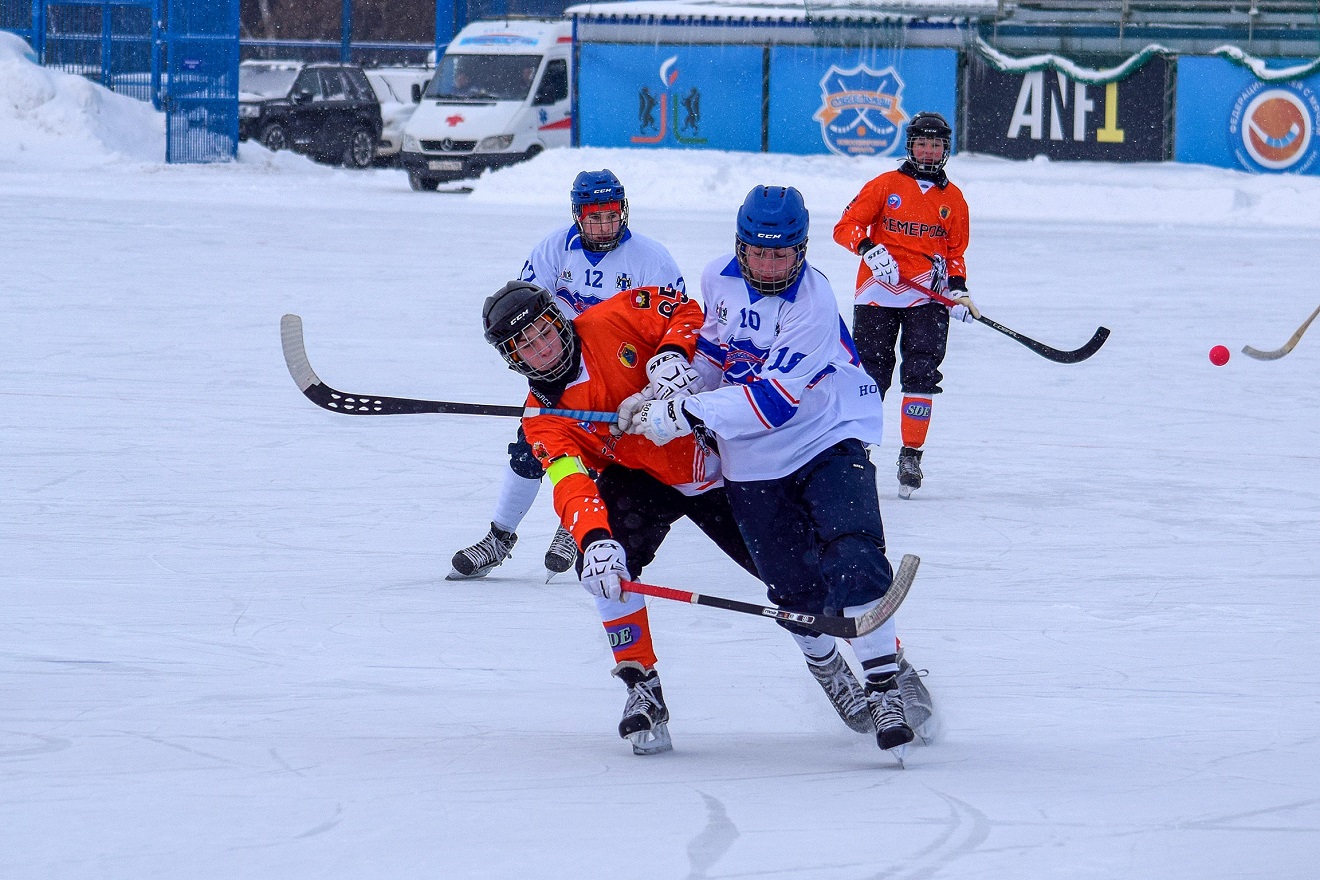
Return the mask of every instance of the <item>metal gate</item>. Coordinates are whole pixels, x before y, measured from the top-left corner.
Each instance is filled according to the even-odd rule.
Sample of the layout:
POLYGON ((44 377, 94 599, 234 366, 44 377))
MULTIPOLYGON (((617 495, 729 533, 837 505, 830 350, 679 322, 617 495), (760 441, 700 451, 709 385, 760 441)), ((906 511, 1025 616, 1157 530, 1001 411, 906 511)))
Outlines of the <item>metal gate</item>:
POLYGON ((36 37, 38 29, 35 25, 34 20, 39 14, 39 7, 31 0, 0 0, 0 30, 7 30, 16 33, 35 49, 38 44, 36 37))
POLYGON ((238 136, 239 0, 168 0, 166 30, 167 82, 164 104, 167 126, 166 162, 189 163, 230 161, 237 153, 238 136))
POLYGON ((160 0, 49 0, 44 7, 43 63, 47 66, 84 76, 116 92, 158 104, 161 70, 158 49, 160 0))

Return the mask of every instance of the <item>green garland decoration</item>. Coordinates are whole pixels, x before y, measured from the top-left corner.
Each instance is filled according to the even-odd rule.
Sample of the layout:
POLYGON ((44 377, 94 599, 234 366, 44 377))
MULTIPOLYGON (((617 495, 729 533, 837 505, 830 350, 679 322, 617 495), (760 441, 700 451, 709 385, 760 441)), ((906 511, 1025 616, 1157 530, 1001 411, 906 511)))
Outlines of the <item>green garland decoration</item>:
MULTIPOLYGON (((1090 85, 1102 85, 1126 79, 1156 54, 1176 58, 1180 53, 1159 44, 1150 44, 1115 67, 1100 69, 1082 67, 1069 59, 1055 54, 1044 54, 1015 59, 999 51, 977 34, 974 46, 989 66, 1002 73, 1024 73, 1050 69, 1061 71, 1071 79, 1090 85)), ((1261 81, 1280 82, 1302 79, 1320 73, 1320 57, 1300 65, 1274 70, 1267 68, 1265 60, 1252 56, 1231 44, 1215 48, 1211 53, 1248 69, 1261 81)))

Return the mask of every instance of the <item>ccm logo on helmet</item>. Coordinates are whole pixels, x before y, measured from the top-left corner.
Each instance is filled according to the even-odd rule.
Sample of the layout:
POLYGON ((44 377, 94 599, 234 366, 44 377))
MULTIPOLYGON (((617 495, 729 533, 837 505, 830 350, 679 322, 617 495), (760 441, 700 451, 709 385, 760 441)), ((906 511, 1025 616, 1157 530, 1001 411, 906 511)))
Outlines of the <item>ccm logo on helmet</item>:
POLYGON ((758 232, 754 234, 757 239, 770 240, 778 240, 785 236, 781 233, 768 233, 758 232))

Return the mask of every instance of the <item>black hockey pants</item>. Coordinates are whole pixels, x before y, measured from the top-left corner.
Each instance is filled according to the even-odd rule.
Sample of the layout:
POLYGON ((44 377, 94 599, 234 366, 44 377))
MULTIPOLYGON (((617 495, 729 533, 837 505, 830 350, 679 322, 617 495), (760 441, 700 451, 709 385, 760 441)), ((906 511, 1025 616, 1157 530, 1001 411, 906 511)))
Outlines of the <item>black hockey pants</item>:
MULTIPOLYGON (((769 598, 779 607, 793 611, 831 614, 881 598, 892 583, 892 570, 885 554, 885 541, 873 467, 862 442, 852 438, 830 447, 793 473, 776 480, 738 482, 725 480, 729 501, 752 556, 767 585, 769 598)), ((786 624, 791 631, 808 632, 786 624)))
POLYGON ((876 381, 883 397, 890 386, 896 361, 896 342, 901 352, 900 382, 903 393, 930 395, 941 393, 939 383, 943 378, 939 368, 945 356, 949 325, 949 311, 944 305, 933 302, 905 309, 867 305, 854 306, 854 341, 864 369, 876 381))
MULTIPOLYGON (((754 576, 759 576, 733 515, 724 488, 713 489, 696 496, 686 496, 643 471, 613 465, 605 469, 596 479, 598 491, 607 508, 612 535, 625 549, 629 570, 634 580, 640 577, 643 568, 654 560, 657 551, 675 521, 686 516, 735 562, 754 576)), ((579 554, 578 570, 580 575, 581 558, 579 554)))

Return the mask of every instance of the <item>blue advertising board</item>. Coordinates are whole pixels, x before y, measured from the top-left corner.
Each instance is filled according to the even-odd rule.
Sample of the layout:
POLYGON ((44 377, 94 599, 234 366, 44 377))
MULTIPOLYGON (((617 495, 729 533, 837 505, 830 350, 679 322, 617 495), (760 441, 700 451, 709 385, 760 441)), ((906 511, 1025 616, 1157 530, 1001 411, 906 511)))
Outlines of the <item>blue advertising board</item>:
MULTIPOLYGON (((1210 57, 1179 58, 1176 96, 1175 159, 1181 162, 1197 163, 1267 173, 1320 173, 1320 75, 1298 80, 1272 82, 1259 79, 1251 71, 1225 59, 1210 57)), ((1278 68, 1304 64, 1308 59, 1270 59, 1270 66, 1278 68)))
POLYGON ((763 48, 756 46, 635 45, 584 43, 580 45, 578 81, 578 139, 582 146, 685 148, 760 151, 763 78, 763 48))
POLYGON ((770 51, 769 150, 775 152, 802 154, 827 153, 903 157, 905 123, 919 111, 938 111, 956 128, 958 52, 950 49, 839 48, 835 47, 778 46, 770 51))

